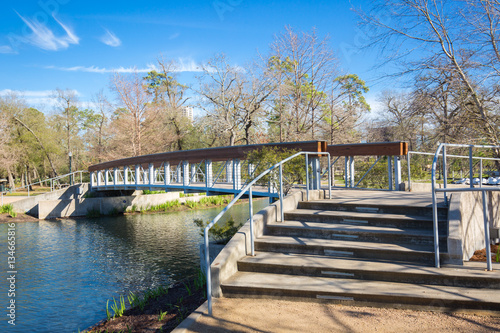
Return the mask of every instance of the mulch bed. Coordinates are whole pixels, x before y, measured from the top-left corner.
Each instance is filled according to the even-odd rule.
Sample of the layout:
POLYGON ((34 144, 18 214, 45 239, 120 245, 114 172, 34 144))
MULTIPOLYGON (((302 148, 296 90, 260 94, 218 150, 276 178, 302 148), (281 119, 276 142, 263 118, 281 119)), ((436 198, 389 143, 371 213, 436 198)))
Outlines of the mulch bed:
POLYGON ((89 333, 114 332, 135 332, 139 333, 146 332, 170 332, 182 322, 188 315, 194 311, 205 302, 205 286, 195 290, 194 283, 194 279, 187 279, 187 280, 179 282, 170 287, 167 294, 151 300, 151 298, 142 311, 137 307, 126 310, 121 317, 103 321, 85 331, 89 333), (159 313, 167 311, 168 312, 161 321, 159 313))
MULTIPOLYGON (((486 257, 487 259, 486 252, 486 247, 485 249, 479 250, 474 252, 474 255, 469 260, 469 261, 473 261, 486 262, 486 257)), ((499 250, 500 246, 500 245, 491 245, 491 253, 493 262, 497 261, 496 260, 497 254, 499 250)))

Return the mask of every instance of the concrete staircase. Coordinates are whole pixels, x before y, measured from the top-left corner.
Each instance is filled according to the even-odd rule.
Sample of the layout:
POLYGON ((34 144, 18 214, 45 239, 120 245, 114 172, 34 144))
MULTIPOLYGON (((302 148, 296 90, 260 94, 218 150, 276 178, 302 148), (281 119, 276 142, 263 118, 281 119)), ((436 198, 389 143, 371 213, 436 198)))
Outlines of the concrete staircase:
MULTIPOLYGON (((285 213, 285 221, 268 224, 263 236, 255 240, 256 257, 247 256, 238 261, 238 272, 221 284, 223 297, 254 297, 287 298, 305 300, 317 300, 350 304, 447 310, 454 309, 468 309, 494 311, 500 310, 500 274, 484 271, 485 265, 444 267, 438 270, 434 266, 432 223, 432 208, 426 203, 408 201, 395 203, 379 200, 350 200, 332 199, 304 202, 300 202, 297 209, 285 213)), ((441 253, 446 255, 447 208, 441 205, 439 212, 440 245, 441 253)))

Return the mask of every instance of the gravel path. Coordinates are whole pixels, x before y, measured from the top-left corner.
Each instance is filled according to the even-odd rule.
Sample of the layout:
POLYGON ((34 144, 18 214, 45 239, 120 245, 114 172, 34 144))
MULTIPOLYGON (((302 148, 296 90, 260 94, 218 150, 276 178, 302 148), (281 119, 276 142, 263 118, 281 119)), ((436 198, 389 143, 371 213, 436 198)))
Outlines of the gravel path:
POLYGON ((187 332, 399 332, 500 332, 500 317, 483 316, 470 314, 448 313, 378 308, 344 306, 335 304, 249 299, 224 299, 217 299, 214 305, 214 318, 203 315, 190 328, 187 332))

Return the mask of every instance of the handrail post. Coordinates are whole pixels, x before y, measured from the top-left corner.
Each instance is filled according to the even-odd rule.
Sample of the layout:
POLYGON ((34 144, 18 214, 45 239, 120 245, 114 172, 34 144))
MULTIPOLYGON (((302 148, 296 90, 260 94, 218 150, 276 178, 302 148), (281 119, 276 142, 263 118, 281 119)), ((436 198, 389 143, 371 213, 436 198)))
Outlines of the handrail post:
POLYGON ((439 154, 440 149, 442 148, 442 144, 440 144, 435 154, 432 166, 432 174, 431 178, 432 184, 432 196, 433 218, 433 231, 434 241, 435 263, 435 267, 438 268, 440 267, 439 238, 438 223, 437 201, 435 188, 436 182, 436 167, 437 161, 439 154))
POLYGON ((207 284, 206 289, 207 287, 207 294, 208 312, 209 316, 212 316, 212 309, 211 278, 211 271, 210 264, 209 249, 208 230, 208 226, 206 226, 204 232, 205 254, 206 272, 207 284))
MULTIPOLYGON (((442 157, 443 161, 442 163, 443 171, 443 188, 447 189, 447 162, 446 151, 446 147, 444 144, 443 149, 442 157)), ((448 203, 447 197, 447 193, 446 192, 442 192, 444 193, 444 200, 446 206, 448 203)))
POLYGON ((407 156, 407 163, 408 181, 408 190, 410 193, 411 189, 411 171, 410 156, 410 152, 408 149, 407 156))
POLYGON ((489 228, 488 217, 489 213, 486 198, 487 200, 485 190, 482 190, 483 212, 484 225, 485 243, 487 262, 487 269, 488 271, 492 271, 492 262, 491 256, 490 237, 489 228))
POLYGON ((479 179, 480 179, 479 187, 482 187, 483 173, 483 160, 484 159, 480 158, 480 172, 479 177, 480 175, 479 179))
POLYGON ((283 179, 282 168, 282 164, 280 164, 279 167, 280 188, 279 192, 280 200, 280 222, 284 222, 284 218, 283 199, 283 179))
POLYGON ((250 224, 250 228, 251 248, 251 256, 255 256, 254 242, 253 213, 253 203, 252 188, 250 185, 249 192, 249 204, 250 224))
POLYGON ((331 190, 332 186, 331 171, 331 166, 330 161, 331 163, 331 158, 329 154, 327 155, 328 163, 328 185, 329 195, 329 199, 331 199, 331 190))
POLYGON ((391 156, 387 156, 388 164, 388 172, 389 190, 392 191, 393 189, 393 177, 392 164, 392 160, 391 156))
POLYGON ((306 176, 306 200, 309 201, 309 164, 308 155, 306 152, 305 156, 306 176))
POLYGON ((471 188, 475 187, 473 185, 473 145, 469 146, 469 172, 470 188, 471 188))

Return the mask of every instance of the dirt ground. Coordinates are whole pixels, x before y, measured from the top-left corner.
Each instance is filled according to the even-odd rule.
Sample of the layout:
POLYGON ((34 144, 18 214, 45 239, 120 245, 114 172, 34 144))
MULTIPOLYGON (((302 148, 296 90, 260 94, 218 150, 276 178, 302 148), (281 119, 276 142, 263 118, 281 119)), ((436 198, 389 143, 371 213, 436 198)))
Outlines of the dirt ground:
POLYGON ((467 314, 404 310, 379 308, 359 307, 322 303, 297 302, 276 300, 238 299, 217 299, 214 308, 214 317, 201 316, 188 332, 328 332, 496 332, 500 331, 500 317, 483 316, 467 314))
POLYGON ((19 214, 14 218, 9 215, 5 213, 1 214, 0 215, 0 223, 11 223, 30 222, 35 222, 40 221, 36 218, 25 214, 19 214))

